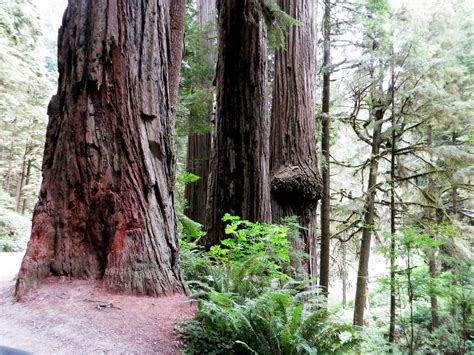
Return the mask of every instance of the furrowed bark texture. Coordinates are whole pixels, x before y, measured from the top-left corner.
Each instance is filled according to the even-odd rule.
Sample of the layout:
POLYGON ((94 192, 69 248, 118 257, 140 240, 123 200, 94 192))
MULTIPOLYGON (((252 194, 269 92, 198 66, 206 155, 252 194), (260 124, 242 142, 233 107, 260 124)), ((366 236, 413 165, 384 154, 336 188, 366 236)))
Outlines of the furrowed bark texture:
POLYGON ((267 54, 264 28, 251 4, 240 0, 218 0, 219 32, 219 44, 217 86, 217 112, 214 150, 211 165, 210 187, 208 201, 209 214, 207 220, 208 236, 206 242, 207 246, 215 244, 225 237, 223 224, 220 220, 226 212, 253 221, 270 221, 270 198, 268 174, 269 166, 269 118, 267 114, 266 93, 266 70, 267 54))
POLYGON ((157 295, 183 291, 179 268, 176 219, 173 204, 174 161, 171 142, 173 118, 172 111, 173 84, 169 80, 173 64, 170 30, 170 0, 111 0, 105 1, 77 0, 69 2, 59 34, 59 87, 49 106, 49 120, 43 164, 43 179, 39 199, 34 212, 31 238, 21 268, 17 285, 17 298, 21 297, 27 289, 50 274, 82 278, 102 278, 109 289, 134 294, 157 295))
POLYGON ((187 203, 185 210, 186 215, 193 220, 203 225, 206 223, 206 214, 207 192, 209 181, 209 172, 210 166, 209 162, 211 153, 211 133, 192 133, 188 136, 187 159, 187 166, 186 170, 200 177, 200 179, 193 183, 187 185, 185 191, 185 196, 187 203))
MULTIPOLYGON (((188 139, 187 162, 187 171, 192 173, 200 177, 198 181, 187 185, 185 191, 185 197, 187 202, 187 206, 185 212, 188 217, 201 224, 204 225, 206 221, 206 215, 207 193, 209 181, 209 174, 211 150, 211 133, 194 133, 190 132, 188 139)), ((198 0, 197 3, 199 27, 201 31, 208 31, 206 45, 208 54, 206 58, 207 65, 215 67, 216 56, 215 43, 214 38, 216 34, 215 27, 216 18, 215 0, 198 0)), ((211 123, 212 119, 213 103, 209 108, 208 115, 205 119, 206 122, 211 123)), ((212 91, 212 82, 209 82, 208 90, 212 91)))
MULTIPOLYGON (((305 228, 301 230, 301 237, 304 242, 304 251, 309 257, 309 262, 304 262, 303 271, 312 276, 316 276, 316 235, 317 225, 316 210, 321 191, 321 179, 317 165, 315 129, 315 115, 316 47, 317 43, 316 32, 316 3, 312 1, 301 1, 279 0, 280 9, 299 21, 302 25, 289 27, 285 42, 285 49, 276 49, 275 64, 275 73, 271 119, 271 164, 271 190, 273 222, 278 223, 286 216, 298 216, 300 225, 305 228)), ((294 264, 298 269, 302 266, 294 264)))

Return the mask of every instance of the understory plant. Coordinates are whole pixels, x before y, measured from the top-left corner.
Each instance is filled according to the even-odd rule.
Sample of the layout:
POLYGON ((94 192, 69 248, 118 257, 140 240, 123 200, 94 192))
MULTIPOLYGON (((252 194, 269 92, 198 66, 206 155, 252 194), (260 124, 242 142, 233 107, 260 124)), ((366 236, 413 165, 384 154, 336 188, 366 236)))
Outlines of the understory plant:
POLYGON ((198 307, 198 316, 192 321, 184 325, 182 329, 183 337, 187 345, 185 353, 192 354, 212 353, 219 354, 283 354, 287 355, 296 354, 344 354, 357 345, 358 341, 351 327, 329 322, 327 312, 323 310, 315 312, 308 312, 302 303, 296 301, 292 295, 276 292, 266 292, 256 298, 246 298, 243 302, 239 302, 234 299, 232 294, 210 292, 208 300, 200 300, 198 307))
POLYGON ((187 284, 194 293, 192 297, 198 304, 197 315, 194 320, 180 325, 178 329, 186 343, 185 354, 288 354, 345 353, 356 345, 358 341, 351 327, 337 324, 330 321, 329 314, 323 309, 315 310, 313 298, 317 298, 317 289, 307 281, 294 280, 282 271, 289 260, 289 242, 287 237, 288 229, 285 225, 276 225, 250 222, 227 214, 223 220, 227 222, 226 233, 229 237, 206 252, 197 242, 202 236, 189 222, 182 225, 181 249, 181 260, 187 284))

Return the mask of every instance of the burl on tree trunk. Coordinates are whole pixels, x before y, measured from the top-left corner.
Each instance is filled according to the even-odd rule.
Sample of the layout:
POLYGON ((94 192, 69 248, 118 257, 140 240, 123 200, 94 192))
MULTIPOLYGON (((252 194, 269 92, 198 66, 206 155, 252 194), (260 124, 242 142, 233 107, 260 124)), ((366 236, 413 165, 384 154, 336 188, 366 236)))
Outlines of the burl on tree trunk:
POLYGON ((174 11, 170 0, 111 0, 107 1, 77 0, 69 2, 59 34, 59 87, 49 106, 49 117, 43 165, 43 179, 39 199, 34 212, 31 238, 20 271, 16 292, 18 298, 43 278, 51 274, 82 278, 102 278, 109 289, 134 294, 157 295, 183 291, 178 260, 177 225, 173 202, 174 160, 172 149, 173 109, 177 86, 169 78, 176 78, 176 62, 181 60, 174 47, 182 44, 176 39, 177 23, 170 20, 174 11))
POLYGON ((274 223, 280 223, 285 216, 297 216, 302 227, 301 234, 301 241, 293 241, 294 249, 309 256, 309 262, 301 261, 301 256, 293 258, 292 264, 300 274, 315 277, 317 268, 316 243, 316 207, 321 194, 321 179, 318 168, 316 150, 315 123, 316 53, 316 1, 301 1, 279 0, 278 3, 281 9, 294 18, 301 21, 301 25, 289 27, 285 40, 285 47, 275 51, 275 73, 271 122, 271 157, 270 161, 271 179, 272 214, 274 223))

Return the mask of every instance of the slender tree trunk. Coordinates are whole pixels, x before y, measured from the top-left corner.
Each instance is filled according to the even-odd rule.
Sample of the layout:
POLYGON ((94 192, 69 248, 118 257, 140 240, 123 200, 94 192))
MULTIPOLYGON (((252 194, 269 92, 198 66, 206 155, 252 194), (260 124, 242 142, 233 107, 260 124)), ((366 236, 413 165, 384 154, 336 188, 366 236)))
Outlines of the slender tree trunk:
POLYGON ((364 208, 365 212, 364 217, 364 224, 362 230, 362 236, 357 281, 353 325, 364 326, 364 311, 367 303, 368 291, 368 275, 369 259, 371 247, 371 234, 374 227, 375 205, 376 188, 378 171, 381 137, 382 123, 386 106, 382 103, 373 106, 375 122, 373 130, 371 158, 366 200, 364 208))
POLYGON ((12 134, 12 136, 10 144, 10 153, 8 157, 8 166, 6 175, 4 183, 4 189, 6 193, 10 193, 10 188, 12 175, 13 169, 13 165, 14 147, 16 139, 14 134, 12 134))
MULTIPOLYGON (((431 291, 430 293, 431 313, 431 326, 432 330, 436 329, 439 325, 438 312, 438 302, 437 297, 435 293, 431 291)), ((436 266, 435 252, 434 250, 429 253, 428 257, 429 271, 432 284, 434 284, 437 275, 436 266)), ((433 178, 429 176, 428 185, 428 195, 433 194, 435 188, 433 178)), ((427 146, 430 147, 432 146, 432 127, 430 124, 428 127, 427 142, 427 146)), ((431 210, 428 210, 427 213, 428 219, 432 221, 434 220, 431 210)), ((437 212, 436 221, 437 223, 441 223, 441 219, 437 212)))
MULTIPOLYGON (((451 193, 452 211, 452 215, 454 219, 457 219, 458 217, 458 200, 457 187, 453 185, 451 193)), ((455 145, 457 136, 456 137, 456 132, 453 132, 452 135, 452 141, 453 145, 455 145)))
POLYGON ((217 81, 217 112, 214 150, 211 165, 210 186, 208 198, 207 237, 205 242, 207 246, 214 245, 225 237, 223 224, 220 220, 226 212, 253 221, 269 221, 270 217, 268 169, 269 159, 269 118, 267 113, 266 90, 266 70, 267 56, 265 32, 262 22, 254 7, 253 3, 239 0, 223 0, 217 2, 219 19, 219 47, 217 81))
MULTIPOLYGON (((432 320, 431 325, 431 329, 433 330, 439 327, 438 308, 438 302, 437 297, 432 291, 430 296, 431 310, 431 316, 432 320)), ((435 252, 431 252, 433 253, 430 253, 429 262, 429 271, 432 281, 433 285, 435 280, 437 276, 437 269, 436 265, 435 252)))
POLYGON ((15 211, 19 211, 23 190, 25 179, 27 164, 27 159, 28 149, 29 143, 27 142, 23 156, 22 161, 22 165, 19 180, 18 178, 15 197, 15 211))
MULTIPOLYGON (((187 216, 199 223, 204 225, 206 221, 206 214, 207 192, 209 181, 209 175, 211 148, 211 133, 207 132, 203 133, 196 133, 190 132, 188 138, 187 163, 187 171, 192 173, 200 177, 198 181, 187 185, 185 191, 185 197, 187 204, 185 212, 187 216)), ((198 0, 197 5, 200 30, 207 35, 206 46, 207 51, 206 64, 210 67, 215 65, 216 58, 215 43, 215 19, 216 15, 215 8, 215 0, 198 0)), ((212 120, 213 103, 211 102, 208 108, 208 113, 204 120, 210 124, 212 120)), ((212 81, 210 80, 208 84, 209 91, 212 91, 212 81)))
POLYGON ((316 277, 316 235, 317 225, 316 208, 321 192, 321 179, 317 164, 315 129, 315 103, 316 35, 316 1, 302 1, 278 0, 281 9, 294 18, 301 21, 301 25, 289 28, 285 40, 285 48, 277 49, 275 57, 275 79, 274 77, 271 131, 271 189, 273 222, 280 223, 285 216, 298 216, 300 225, 304 228, 300 232, 304 245, 304 251, 309 257, 309 262, 305 262, 303 272, 311 277, 316 277))
POLYGON ((77 0, 69 2, 59 34, 59 87, 49 106, 49 120, 43 164, 43 179, 39 199, 34 212, 31 238, 21 268, 17 285, 17 298, 21 297, 27 289, 50 274, 82 278, 102 278, 106 287, 117 291, 136 294, 155 295, 183 291, 179 267, 176 218, 173 203, 174 158, 172 149, 173 109, 177 85, 170 80, 176 80, 175 66, 177 59, 174 46, 181 46, 171 30, 170 11, 171 0, 113 0, 107 1, 77 0))
POLYGON ((331 44, 330 40, 331 26, 331 5, 330 1, 326 1, 323 22, 324 48, 323 59, 323 81, 322 104, 322 125, 321 148, 323 160, 322 167, 322 180, 321 215, 321 239, 320 262, 320 285, 325 296, 328 297, 329 281, 330 253, 330 118, 329 114, 330 108, 330 67, 331 63, 330 50, 331 44))
POLYGON ((391 135, 391 150, 390 173, 390 181, 391 187, 390 196, 390 227, 391 231, 390 246, 390 316, 389 339, 389 343, 395 343, 395 337, 396 307, 396 276, 395 271, 396 249, 395 232, 396 234, 396 215, 395 192, 396 146, 396 128, 395 105, 395 76, 394 69, 392 66, 391 83, 392 88, 391 93, 391 126, 392 130, 391 135))
MULTIPOLYGON (((32 161, 30 158, 27 163, 26 178, 24 186, 25 188, 29 185, 31 172, 32 161)), ((28 199, 26 196, 23 200, 22 207, 22 212, 20 212, 24 215, 26 210, 28 207, 28 199)))
POLYGON ((346 243, 342 242, 342 261, 343 265, 342 274, 342 305, 344 309, 347 307, 347 280, 348 276, 347 265, 347 248, 346 243))

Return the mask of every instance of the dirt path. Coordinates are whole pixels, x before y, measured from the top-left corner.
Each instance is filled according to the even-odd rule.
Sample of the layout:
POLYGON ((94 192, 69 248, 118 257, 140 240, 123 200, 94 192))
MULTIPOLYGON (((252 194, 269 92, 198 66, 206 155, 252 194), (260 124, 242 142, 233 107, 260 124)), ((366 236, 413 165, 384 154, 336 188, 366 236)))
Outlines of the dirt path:
POLYGON ((37 354, 179 354, 182 346, 174 330, 175 324, 192 317, 194 309, 183 295, 177 295, 160 298, 138 297, 115 295, 105 292, 98 281, 70 280, 63 278, 50 278, 44 281, 39 288, 29 293, 21 303, 14 303, 13 294, 12 269, 14 277, 19 267, 18 261, 22 258, 10 256, 6 258, 0 253, 0 345, 16 348, 37 354), (97 309, 98 305, 114 306, 97 309), (9 272, 4 268, 7 259, 9 272))

